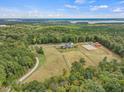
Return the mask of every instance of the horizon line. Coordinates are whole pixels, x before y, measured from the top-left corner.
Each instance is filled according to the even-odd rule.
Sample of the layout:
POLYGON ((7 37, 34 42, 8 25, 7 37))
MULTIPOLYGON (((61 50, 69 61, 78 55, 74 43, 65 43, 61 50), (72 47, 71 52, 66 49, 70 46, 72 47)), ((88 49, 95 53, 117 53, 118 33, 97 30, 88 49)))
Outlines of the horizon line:
POLYGON ((118 18, 114 17, 116 18, 112 17, 110 18, 109 16, 108 18, 106 17, 107 18, 102 17, 104 18, 100 17, 102 18, 96 17, 92 18, 0 18, 1 19, 124 19, 124 17, 122 18, 121 18, 116 17, 118 18))

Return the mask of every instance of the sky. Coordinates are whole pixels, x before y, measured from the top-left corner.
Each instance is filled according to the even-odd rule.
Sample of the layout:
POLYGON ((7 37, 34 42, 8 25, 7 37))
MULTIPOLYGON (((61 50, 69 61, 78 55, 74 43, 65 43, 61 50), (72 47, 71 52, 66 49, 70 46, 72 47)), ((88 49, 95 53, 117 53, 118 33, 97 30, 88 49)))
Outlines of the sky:
POLYGON ((0 0, 0 18, 124 18, 124 0, 0 0))

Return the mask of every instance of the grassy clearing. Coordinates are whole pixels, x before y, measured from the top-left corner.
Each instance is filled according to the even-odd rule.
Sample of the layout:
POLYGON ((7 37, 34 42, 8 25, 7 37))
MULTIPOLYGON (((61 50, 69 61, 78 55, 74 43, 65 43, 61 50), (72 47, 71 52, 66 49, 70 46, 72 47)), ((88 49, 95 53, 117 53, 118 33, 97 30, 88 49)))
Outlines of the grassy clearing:
POLYGON ((49 78, 53 76, 61 75, 63 71, 63 69, 66 69, 68 71, 70 70, 71 66, 72 63, 76 61, 78 61, 82 58, 84 58, 86 60, 86 64, 85 67, 90 66, 97 66, 101 60, 105 57, 107 57, 109 61, 110 60, 115 59, 119 61, 121 61, 121 58, 117 55, 113 53, 103 46, 102 47, 95 50, 90 50, 90 51, 86 49, 81 45, 84 43, 75 44, 78 46, 76 48, 64 49, 59 49, 55 47, 59 45, 53 45, 49 44, 45 45, 39 45, 40 47, 42 46, 44 53, 44 55, 38 55, 40 62, 40 64, 37 70, 38 71, 36 71, 24 82, 29 82, 33 80, 41 81, 45 81, 44 80, 49 78))
POLYGON ((90 65, 95 66, 95 64, 88 58, 86 57, 88 56, 86 56, 79 51, 73 51, 64 53, 63 54, 68 62, 70 62, 70 64, 75 63, 73 62, 78 61, 82 58, 84 58, 86 61, 86 65, 84 66, 89 66, 90 65))
POLYGON ((50 46, 43 46, 44 53, 45 57, 45 62, 41 65, 40 66, 37 70, 38 71, 36 71, 24 82, 29 82, 33 80, 41 81, 45 81, 44 80, 49 78, 53 76, 60 75, 62 74, 63 70, 63 69, 67 69, 68 71, 67 67, 68 68, 63 58, 63 57, 60 52, 57 51, 54 47, 50 46))

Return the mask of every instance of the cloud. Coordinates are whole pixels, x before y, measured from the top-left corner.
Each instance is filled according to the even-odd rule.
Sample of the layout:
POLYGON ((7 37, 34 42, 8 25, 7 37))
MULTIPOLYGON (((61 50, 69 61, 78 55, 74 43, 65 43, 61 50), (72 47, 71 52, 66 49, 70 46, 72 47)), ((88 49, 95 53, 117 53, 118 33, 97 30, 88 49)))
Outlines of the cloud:
POLYGON ((118 3, 120 4, 124 4, 124 0, 123 0, 118 3))
POLYGON ((73 9, 77 9, 77 6, 68 4, 63 5, 67 8, 73 9))
MULTIPOLYGON (((109 14, 105 14, 101 13, 103 14, 92 12, 80 12, 80 13, 76 11, 75 10, 76 7, 79 8, 77 7, 79 6, 71 7, 69 5, 69 8, 74 9, 74 12, 76 13, 69 12, 67 13, 63 10, 66 8, 61 9, 61 8, 56 10, 59 10, 57 11, 44 11, 40 9, 41 10, 34 8, 36 9, 32 8, 34 9, 24 9, 26 10, 20 9, 9 7, 0 7, 0 18, 115 18, 115 17, 119 18, 123 18, 124 14, 124 9, 123 7, 119 8, 117 8, 113 9, 113 12, 109 14)), ((107 7, 100 5, 103 7, 98 8, 98 7, 97 5, 97 9, 94 10, 102 9, 106 9, 107 7)), ((91 8, 95 8, 94 7, 96 8, 96 6, 91 6, 91 8)))
POLYGON ((86 2, 86 0, 75 0, 75 3, 78 4, 82 4, 86 2))
POLYGON ((67 18, 72 17, 68 15, 63 13, 51 13, 53 14, 48 14, 48 16, 46 17, 51 18, 67 18))
POLYGON ((35 17, 35 18, 39 17, 43 17, 43 15, 41 11, 36 9, 32 10, 21 10, 14 8, 10 8, 0 7, 0 18, 30 18, 31 16, 31 18, 35 17))
POLYGON ((58 11, 62 11, 66 10, 61 8, 59 9, 55 9, 58 11))
POLYGON ((89 2, 91 4, 96 2, 97 1, 93 0, 89 2))
POLYGON ((82 4, 87 3, 91 4, 96 2, 96 0, 75 0, 75 4, 82 4))
MULTIPOLYGON (((72 17, 68 14, 60 12, 54 12, 50 11, 52 12, 47 11, 43 11, 36 9, 22 10, 14 8, 10 8, 0 7, 0 18, 68 18, 72 17)), ((63 11, 63 9, 59 9, 57 10, 63 11)))
POLYGON ((106 9, 110 6, 106 5, 101 5, 97 6, 93 6, 92 8, 92 5, 90 10, 92 11, 95 11, 103 9, 106 9))
POLYGON ((124 9, 122 8, 117 8, 113 10, 113 12, 118 13, 123 13, 124 11, 124 9))

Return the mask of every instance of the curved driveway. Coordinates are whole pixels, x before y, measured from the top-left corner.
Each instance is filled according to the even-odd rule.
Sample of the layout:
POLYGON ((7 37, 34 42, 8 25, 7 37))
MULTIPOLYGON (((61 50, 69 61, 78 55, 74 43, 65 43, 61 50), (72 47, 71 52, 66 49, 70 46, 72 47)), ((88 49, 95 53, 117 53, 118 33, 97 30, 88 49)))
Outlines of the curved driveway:
POLYGON ((21 82, 28 78, 37 68, 39 64, 39 60, 37 56, 36 58, 36 63, 33 69, 25 75, 18 80, 18 82, 21 82))

